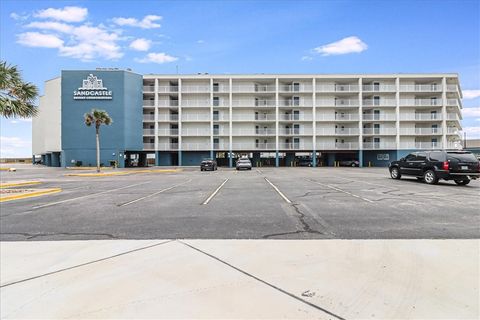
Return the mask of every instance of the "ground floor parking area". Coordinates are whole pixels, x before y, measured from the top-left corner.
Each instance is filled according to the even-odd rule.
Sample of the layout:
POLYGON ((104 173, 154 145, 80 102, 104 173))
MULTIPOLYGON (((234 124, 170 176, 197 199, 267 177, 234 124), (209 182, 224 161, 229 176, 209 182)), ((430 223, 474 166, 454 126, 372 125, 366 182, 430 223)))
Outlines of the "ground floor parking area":
POLYGON ((480 181, 473 181, 469 186, 458 186, 451 182, 441 182, 437 185, 427 185, 412 178, 397 180, 390 179, 387 168, 255 168, 249 172, 225 168, 210 172, 200 172, 200 168, 184 168, 178 172, 150 172, 100 177, 66 176, 69 170, 39 166, 18 167, 17 172, 2 172, 2 181, 38 180, 43 188, 60 188, 62 192, 1 203, 0 240, 138 239, 389 239, 409 239, 480 238, 480 222, 479 203, 480 181))

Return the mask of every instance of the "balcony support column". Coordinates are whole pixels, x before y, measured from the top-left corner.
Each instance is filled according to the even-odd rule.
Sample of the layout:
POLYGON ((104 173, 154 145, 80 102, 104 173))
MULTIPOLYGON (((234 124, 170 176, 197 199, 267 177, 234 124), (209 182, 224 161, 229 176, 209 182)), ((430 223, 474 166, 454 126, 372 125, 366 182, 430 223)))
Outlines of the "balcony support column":
POLYGON ((447 126, 446 122, 447 116, 446 106, 447 102, 446 89, 447 85, 445 76, 442 79, 442 119, 443 117, 442 124, 442 149, 447 149, 447 134, 446 136, 447 130, 447 126))
POLYGON ((180 77, 178 80, 178 132, 179 132, 178 139, 178 166, 182 166, 182 114, 182 97, 183 99, 182 90, 182 80, 180 77))
POLYGON ((159 129, 159 125, 158 121, 159 117, 159 111, 158 107, 159 103, 158 98, 158 87, 159 83, 158 78, 155 79, 154 90, 154 108, 155 106, 154 115, 154 122, 155 120, 154 127, 154 135, 155 133, 154 140, 154 150, 158 150, 159 138, 159 133, 158 135, 159 129))
POLYGON ((275 80, 275 145, 276 155, 275 166, 279 168, 279 80, 277 77, 275 80))
POLYGON ((233 117, 232 112, 232 106, 233 100, 232 102, 233 94, 233 82, 232 78, 229 78, 229 150, 229 168, 233 167, 232 155, 233 141, 232 136, 233 126, 232 121, 233 117))
POLYGON ((359 167, 363 167, 363 114, 363 79, 359 78, 358 82, 359 90, 358 98, 359 102, 358 114, 359 124, 358 122, 359 134, 358 142, 359 152, 359 167))
POLYGON ((280 151, 276 150, 275 165, 277 167, 279 167, 279 152, 280 151))
POLYGON ((316 151, 314 147, 314 150, 312 152, 312 167, 316 167, 317 165, 316 151))
POLYGON ((363 167, 363 150, 359 150, 358 153, 359 163, 359 167, 363 167))
POLYGON ((210 78, 210 158, 214 159, 213 158, 214 143, 213 132, 213 78, 210 78))
POLYGON ((316 147, 317 149, 316 142, 316 80, 314 77, 312 80, 312 121, 312 150, 313 148, 312 157, 313 160, 312 167, 316 167, 317 163, 316 154, 316 147))

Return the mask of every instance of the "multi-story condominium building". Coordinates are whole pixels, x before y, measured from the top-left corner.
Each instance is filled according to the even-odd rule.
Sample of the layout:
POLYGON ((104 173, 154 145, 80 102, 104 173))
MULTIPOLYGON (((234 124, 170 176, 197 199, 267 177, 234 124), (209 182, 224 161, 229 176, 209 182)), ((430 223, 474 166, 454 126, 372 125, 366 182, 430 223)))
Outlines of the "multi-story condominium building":
MULTIPOLYGON (((333 75, 329 74, 295 75, 256 74, 248 75, 162 75, 148 74, 141 77, 130 72, 111 70, 63 71, 61 80, 55 79, 61 99, 60 113, 70 112, 74 103, 76 118, 93 106, 116 113, 120 126, 115 130, 105 128, 105 160, 119 160, 127 165, 134 163, 145 164, 149 161, 158 165, 198 165, 203 157, 217 158, 220 164, 232 166, 239 155, 246 155, 253 159, 254 164, 285 166, 294 165, 299 157, 310 157, 314 165, 332 165, 338 160, 359 160, 361 165, 384 165, 414 150, 460 148, 461 91, 457 74, 369 74, 333 75), (89 74, 102 79, 105 87, 112 88, 113 98, 103 100, 85 100, 72 98, 73 92, 89 74), (125 81, 114 88, 115 77, 134 78, 128 86, 125 81), (110 135, 123 137, 126 141, 119 144, 116 139, 110 140, 110 135), (115 144, 116 148, 110 148, 109 142, 115 144)), ((74 146, 59 147, 55 151, 61 159, 54 162, 68 165, 72 160, 74 146)), ((35 140, 46 139, 45 134, 35 130, 36 122, 42 121, 43 104, 41 99, 41 114, 34 122, 34 150, 36 154, 46 154, 48 150, 35 149, 35 140)), ((77 135, 90 134, 88 128, 67 125, 77 135)), ((88 142, 82 141, 81 149, 94 148, 95 139, 89 138, 88 142)), ((82 160, 77 151, 74 160, 82 160)), ((88 152, 80 151, 85 157, 88 152)))

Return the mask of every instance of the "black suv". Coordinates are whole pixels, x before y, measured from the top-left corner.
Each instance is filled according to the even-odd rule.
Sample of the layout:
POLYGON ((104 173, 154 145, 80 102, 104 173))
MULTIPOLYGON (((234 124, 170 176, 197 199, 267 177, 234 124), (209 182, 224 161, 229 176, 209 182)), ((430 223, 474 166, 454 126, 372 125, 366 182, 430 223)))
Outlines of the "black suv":
POLYGON ((393 179, 400 179, 402 175, 418 177, 416 179, 423 180, 429 184, 436 184, 439 179, 452 180, 459 185, 467 185, 473 179, 477 179, 480 175, 480 163, 471 152, 463 151, 425 151, 412 153, 397 161, 391 162, 389 166, 390 174, 393 179))
POLYGON ((201 171, 212 170, 212 171, 217 170, 217 163, 214 159, 208 158, 204 158, 200 165, 200 167, 201 171))

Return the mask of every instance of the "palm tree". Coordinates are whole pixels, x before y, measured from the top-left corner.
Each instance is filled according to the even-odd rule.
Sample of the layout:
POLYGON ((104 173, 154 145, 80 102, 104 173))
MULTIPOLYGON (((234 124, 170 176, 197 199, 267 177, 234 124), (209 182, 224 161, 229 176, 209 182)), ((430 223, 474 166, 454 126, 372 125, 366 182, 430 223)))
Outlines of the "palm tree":
POLYGON ((106 111, 102 110, 92 109, 91 113, 85 113, 84 120, 85 124, 89 127, 93 124, 95 125, 96 133, 96 154, 97 172, 100 172, 100 149, 99 132, 101 124, 109 125, 114 121, 110 117, 106 111))
POLYGON ((34 104, 34 102, 38 95, 38 89, 34 84, 23 81, 19 71, 16 66, 7 65, 6 61, 0 61, 0 116, 7 118, 13 117, 28 118, 35 116, 38 112, 38 110, 34 104))

